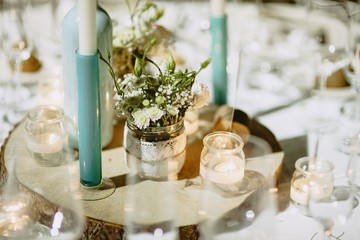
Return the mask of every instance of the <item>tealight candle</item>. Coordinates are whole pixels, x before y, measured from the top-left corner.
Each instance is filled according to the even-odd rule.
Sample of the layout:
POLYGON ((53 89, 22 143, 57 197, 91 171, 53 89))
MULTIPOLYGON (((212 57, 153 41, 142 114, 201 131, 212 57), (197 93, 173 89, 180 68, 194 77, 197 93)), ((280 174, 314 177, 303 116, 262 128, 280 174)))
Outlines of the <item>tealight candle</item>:
POLYGON ((290 194, 291 199, 295 202, 302 205, 306 205, 309 197, 310 189, 310 185, 311 187, 312 194, 311 196, 312 198, 317 200, 326 199, 330 197, 332 193, 333 188, 332 184, 327 184, 326 182, 322 182, 321 179, 317 179, 301 178, 303 179, 298 179, 294 181, 291 187, 290 194))
POLYGON ((239 182, 244 178, 245 170, 245 158, 243 150, 244 143, 242 139, 239 135, 229 132, 223 131, 219 131, 208 134, 204 139, 204 147, 201 153, 200 176, 207 182, 220 186, 225 187, 226 191, 233 191, 232 185, 233 185, 239 182))
POLYGON ((67 134, 65 130, 65 122, 63 109, 55 105, 40 105, 28 111, 25 127, 25 138, 28 148, 33 155, 35 160, 42 165, 53 166, 61 165, 63 162, 63 152, 64 146, 67 142, 67 134))
POLYGON ((42 134, 35 136, 34 135, 33 141, 29 141, 28 143, 28 147, 31 151, 35 153, 46 154, 53 154, 62 151, 63 146, 64 142, 64 137, 60 135, 52 133, 48 133, 50 134, 42 134))
POLYGON ((212 169, 210 168, 206 169, 202 164, 200 167, 200 171, 201 175, 205 176, 209 181, 220 184, 234 184, 241 181, 242 180, 244 176, 244 172, 245 164, 244 160, 237 156, 228 156, 221 162, 215 165, 212 169))
POLYGON ((0 235, 4 236, 8 236, 12 235, 17 231, 26 231, 33 223, 32 217, 33 211, 32 213, 30 201, 27 197, 20 195, 4 195, 0 197, 0 215, 3 217, 0 221, 0 235))
POLYGON ((333 190, 333 185, 332 164, 326 161, 323 165, 319 165, 311 171, 309 171, 309 164, 310 158, 304 157, 296 161, 295 166, 296 170, 293 175, 291 183, 290 193, 290 197, 293 202, 298 205, 307 205, 311 191, 311 198, 318 200, 330 198, 333 190))

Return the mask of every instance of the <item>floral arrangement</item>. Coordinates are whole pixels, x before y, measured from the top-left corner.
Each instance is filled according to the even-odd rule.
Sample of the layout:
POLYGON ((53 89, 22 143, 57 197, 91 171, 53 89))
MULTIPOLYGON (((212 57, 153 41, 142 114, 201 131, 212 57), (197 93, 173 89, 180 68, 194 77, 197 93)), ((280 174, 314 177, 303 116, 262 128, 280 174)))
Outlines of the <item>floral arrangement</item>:
POLYGON ((136 0, 133 9, 129 1, 130 0, 125 0, 130 14, 131 25, 124 31, 114 31, 114 36, 113 43, 114 47, 121 47, 129 50, 130 52, 142 50, 143 46, 145 46, 148 41, 156 37, 157 31, 156 33, 157 27, 156 23, 164 14, 164 10, 151 1, 146 2, 140 6, 140 0, 136 0))
MULTIPOLYGON (((172 46, 173 40, 172 34, 164 27, 156 23, 164 14, 164 9, 158 6, 152 1, 147 1, 140 4, 140 0, 133 1, 125 0, 127 5, 131 24, 128 26, 120 28, 114 27, 113 36, 113 55, 112 64, 117 77, 123 77, 124 74, 132 72, 133 70, 135 59, 132 54, 135 53, 144 54, 144 48, 151 39, 156 39, 157 44, 148 55, 150 56, 160 55, 164 52, 168 52, 169 46, 172 46)), ((114 25, 116 27, 116 21, 114 25)))
POLYGON ((109 56, 109 62, 105 60, 99 52, 100 59, 107 63, 110 68, 110 72, 113 77, 116 93, 114 97, 115 101, 115 108, 118 112, 118 115, 125 115, 129 120, 133 121, 139 129, 145 129, 148 127, 153 127, 168 126, 176 123, 183 118, 187 110, 198 109, 208 104, 210 97, 208 87, 204 84, 195 84, 195 79, 198 74, 210 64, 210 59, 205 60, 197 71, 189 70, 176 70, 176 64, 171 54, 166 61, 165 66, 161 68, 158 64, 153 61, 146 56, 147 51, 156 43, 152 40, 145 49, 144 56, 134 53, 135 59, 136 57, 133 73, 125 74, 122 78, 116 79, 115 74, 110 65, 110 53, 109 56), (148 64, 154 67, 155 73, 148 64))

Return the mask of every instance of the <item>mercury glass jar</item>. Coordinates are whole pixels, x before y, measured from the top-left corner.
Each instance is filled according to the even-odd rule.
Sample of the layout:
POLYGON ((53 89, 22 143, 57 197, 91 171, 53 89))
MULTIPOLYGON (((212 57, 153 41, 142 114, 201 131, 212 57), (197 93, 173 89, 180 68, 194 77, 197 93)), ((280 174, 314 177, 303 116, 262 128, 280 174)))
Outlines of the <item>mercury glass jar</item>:
POLYGON ((159 179, 173 177, 179 172, 185 160, 187 139, 183 120, 180 121, 172 125, 163 127, 148 127, 145 129, 139 129, 132 121, 128 120, 125 126, 124 133, 125 158, 130 169, 137 172, 140 177, 152 179, 159 179))

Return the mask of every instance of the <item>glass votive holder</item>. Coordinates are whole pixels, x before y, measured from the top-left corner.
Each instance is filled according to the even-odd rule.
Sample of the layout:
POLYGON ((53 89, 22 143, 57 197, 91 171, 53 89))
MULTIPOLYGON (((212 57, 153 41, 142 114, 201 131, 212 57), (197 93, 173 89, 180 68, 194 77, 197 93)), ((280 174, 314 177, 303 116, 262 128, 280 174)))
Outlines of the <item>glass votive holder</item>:
POLYGON ((33 205, 30 198, 25 195, 20 194, 10 195, 4 194, 0 196, 0 214, 1 218, 0 223, 0 236, 4 236, 5 238, 14 239, 21 238, 21 235, 25 235, 30 236, 31 231, 34 226, 34 222, 33 220, 34 216, 33 205))
POLYGON ((291 203, 298 207, 302 213, 306 214, 307 210, 307 204, 309 199, 309 195, 310 183, 312 189, 316 189, 316 198, 320 200, 329 198, 332 194, 333 189, 334 185, 334 180, 333 171, 334 167, 332 163, 328 161, 323 160, 318 162, 314 158, 310 157, 304 157, 297 160, 295 164, 295 170, 291 179, 290 198, 291 203))
POLYGON ((221 193, 222 191, 227 192, 237 191, 238 189, 236 186, 237 183, 241 182, 244 177, 245 169, 245 157, 243 151, 244 142, 241 137, 234 133, 223 131, 219 131, 208 134, 203 140, 204 146, 201 153, 200 171, 200 175, 203 181, 208 188, 221 193))
POLYGON ((46 166, 56 166, 64 164, 64 154, 63 149, 67 142, 67 137, 64 114, 62 108, 55 105, 41 105, 35 107, 29 111, 26 117, 25 130, 25 138, 27 146, 37 163, 46 166))

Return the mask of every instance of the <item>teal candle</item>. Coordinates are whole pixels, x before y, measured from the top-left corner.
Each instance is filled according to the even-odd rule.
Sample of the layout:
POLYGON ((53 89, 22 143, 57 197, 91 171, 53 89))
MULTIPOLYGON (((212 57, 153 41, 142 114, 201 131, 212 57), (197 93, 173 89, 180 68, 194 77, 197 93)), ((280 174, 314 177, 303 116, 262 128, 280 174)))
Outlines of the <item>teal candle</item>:
POLYGON ((227 65, 227 19, 226 15, 224 16, 213 16, 210 18, 211 42, 212 69, 213 102, 218 105, 227 104, 227 85, 228 87, 227 78, 227 73, 226 69, 227 65))
POLYGON ((83 186, 90 187, 98 186, 101 182, 102 177, 101 152, 101 109, 99 75, 99 62, 98 54, 87 56, 76 54, 77 83, 78 85, 78 102, 80 107, 78 109, 78 120, 79 140, 78 138, 79 150, 80 176, 80 181, 83 186))

